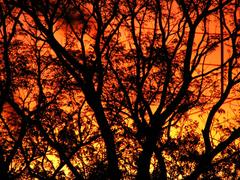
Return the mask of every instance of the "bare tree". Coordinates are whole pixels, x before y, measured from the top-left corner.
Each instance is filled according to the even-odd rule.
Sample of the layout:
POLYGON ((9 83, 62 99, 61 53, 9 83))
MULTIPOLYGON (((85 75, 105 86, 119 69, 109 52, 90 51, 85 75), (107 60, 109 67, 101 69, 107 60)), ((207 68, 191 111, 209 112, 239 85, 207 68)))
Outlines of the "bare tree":
POLYGON ((179 177, 193 179, 200 177, 212 177, 220 172, 227 174, 226 169, 222 168, 223 164, 234 169, 229 176, 237 176, 237 160, 239 152, 237 144, 240 134, 239 121, 235 121, 235 128, 229 123, 224 124, 227 128, 215 127, 218 122, 215 117, 220 113, 224 114, 223 104, 234 94, 238 94, 237 88, 240 81, 238 68, 239 50, 239 18, 237 14, 238 5, 234 0, 216 1, 198 1, 192 0, 162 1, 110 0, 106 1, 96 0, 81 1, 73 0, 28 0, 24 1, 7 0, 2 3, 1 19, 3 62, 1 76, 5 78, 1 83, 1 124, 5 132, 4 139, 12 139, 10 143, 1 149, 0 159, 7 159, 0 165, 8 169, 11 164, 22 161, 19 169, 13 169, 15 176, 45 178, 70 177, 74 176, 80 179, 108 178, 112 179, 129 178, 145 179, 158 178, 163 179, 179 177), (207 68, 212 53, 218 53, 219 44, 228 46, 229 54, 222 64, 217 64, 212 68, 207 68), (219 17, 220 10, 223 30, 222 36, 212 32, 208 27, 210 22, 219 17), (204 125, 199 125, 200 120, 192 120, 189 115, 194 110, 205 110, 204 125), (11 106, 12 114, 17 119, 16 132, 11 129, 10 118, 6 112, 6 103, 11 106), (50 157, 56 158, 59 162, 56 166, 50 157), (218 139, 212 136, 216 131, 219 135, 218 139), (220 82, 220 72, 225 75, 220 82), (7 19, 12 21, 7 28, 7 19), (10 146, 10 153, 4 153, 10 146), (70 172, 63 170, 66 165, 70 172), (225 154, 221 158, 218 154, 225 154), (27 44, 29 48, 23 48, 27 44), (202 132, 196 130, 202 128, 202 132))

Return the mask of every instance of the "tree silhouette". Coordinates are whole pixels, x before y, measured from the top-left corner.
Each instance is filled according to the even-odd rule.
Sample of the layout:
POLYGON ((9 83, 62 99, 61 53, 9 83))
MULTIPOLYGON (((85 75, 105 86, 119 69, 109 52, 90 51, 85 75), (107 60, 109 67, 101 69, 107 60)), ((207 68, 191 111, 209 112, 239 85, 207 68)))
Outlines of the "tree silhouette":
MULTIPOLYGON (((224 104, 239 94, 238 89, 240 81, 239 72, 239 34, 240 28, 237 2, 232 0, 206 1, 184 0, 171 1, 101 0, 88 0, 84 1, 72 0, 6 0, 1 3, 1 32, 0 97, 1 129, 0 154, 1 166, 0 175, 6 179, 15 178, 25 179, 34 177, 40 179, 118 179, 122 178, 153 179, 184 178, 188 179, 207 178, 222 178, 237 177, 239 173, 239 143, 240 131, 238 110, 225 108, 224 104), (218 64, 218 48, 221 45, 228 48, 228 56, 224 56, 224 63, 218 64), (218 21, 221 10, 221 21, 224 32, 221 36, 213 31, 221 29, 214 20, 218 21), (193 111, 200 111, 197 118, 190 115, 193 111), (208 68, 210 63, 215 64, 214 68, 208 68), (213 30, 208 26, 217 26, 213 30), (227 111, 232 112, 230 118, 227 111)), ((234 103, 239 99, 233 99, 234 103)))

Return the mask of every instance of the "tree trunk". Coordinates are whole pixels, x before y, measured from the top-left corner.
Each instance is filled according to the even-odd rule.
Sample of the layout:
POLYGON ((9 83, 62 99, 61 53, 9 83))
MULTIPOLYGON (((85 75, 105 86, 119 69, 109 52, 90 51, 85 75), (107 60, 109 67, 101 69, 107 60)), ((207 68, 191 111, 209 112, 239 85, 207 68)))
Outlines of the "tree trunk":
POLYGON ((165 163, 164 158, 162 155, 162 151, 155 151, 156 156, 157 156, 158 163, 160 170, 160 172, 159 176, 161 179, 162 180, 167 180, 167 172, 165 163))
POLYGON ((138 180, 142 180, 142 179, 146 180, 150 179, 150 171, 149 173, 150 168, 151 158, 155 149, 156 145, 156 144, 158 137, 156 133, 152 132, 149 136, 147 136, 145 143, 143 145, 143 149, 141 153, 137 162, 137 175, 136 179, 138 180))
POLYGON ((97 121, 103 138, 105 143, 107 153, 108 167, 108 172, 110 179, 112 179, 117 180, 121 178, 121 173, 118 166, 118 159, 115 147, 114 135, 112 132, 105 115, 104 112, 103 108, 97 96, 93 97, 91 95, 93 94, 90 94, 90 97, 86 97, 88 103, 93 110, 97 121))
POLYGON ((8 173, 8 168, 3 156, 4 152, 1 146, 0 147, 0 178, 6 180, 10 179, 9 178, 8 173))

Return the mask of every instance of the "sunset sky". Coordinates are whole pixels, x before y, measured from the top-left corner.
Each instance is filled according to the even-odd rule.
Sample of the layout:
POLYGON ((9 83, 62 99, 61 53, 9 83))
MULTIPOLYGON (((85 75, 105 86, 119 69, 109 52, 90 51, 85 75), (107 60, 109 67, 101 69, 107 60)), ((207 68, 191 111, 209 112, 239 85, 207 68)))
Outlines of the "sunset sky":
POLYGON ((97 179, 154 179, 192 179, 229 178, 240 176, 239 161, 240 113, 239 108, 240 66, 239 62, 240 52, 239 36, 240 8, 236 0, 202 1, 189 0, 157 1, 112 0, 102 1, 55 0, 25 1, 7 0, 0 3, 0 51, 0 168, 0 178, 41 179, 97 179), (223 35, 221 31, 220 12, 223 13, 223 35))

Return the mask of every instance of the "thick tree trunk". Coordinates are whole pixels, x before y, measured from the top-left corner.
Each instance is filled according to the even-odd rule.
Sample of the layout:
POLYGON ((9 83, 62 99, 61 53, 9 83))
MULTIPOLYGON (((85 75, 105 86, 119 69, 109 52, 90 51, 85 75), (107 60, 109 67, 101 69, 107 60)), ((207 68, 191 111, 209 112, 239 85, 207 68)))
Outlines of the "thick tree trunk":
POLYGON ((99 100, 98 101, 98 97, 92 97, 90 94, 90 97, 86 97, 87 99, 87 101, 94 112, 103 138, 105 143, 107 153, 108 167, 108 172, 110 179, 112 179, 117 180, 121 178, 121 173, 118 166, 118 159, 115 147, 114 135, 112 132, 105 115, 104 112, 103 108, 99 100))
POLYGON ((137 164, 137 175, 136 179, 138 180, 142 180, 142 179, 146 180, 150 179, 150 171, 149 173, 150 168, 151 158, 155 149, 157 140, 158 138, 157 134, 156 134, 152 132, 146 139, 145 143, 143 145, 143 149, 139 157, 137 164))
POLYGON ((0 178, 6 180, 10 179, 9 178, 8 173, 8 168, 3 156, 4 152, 1 146, 0 147, 0 178))

